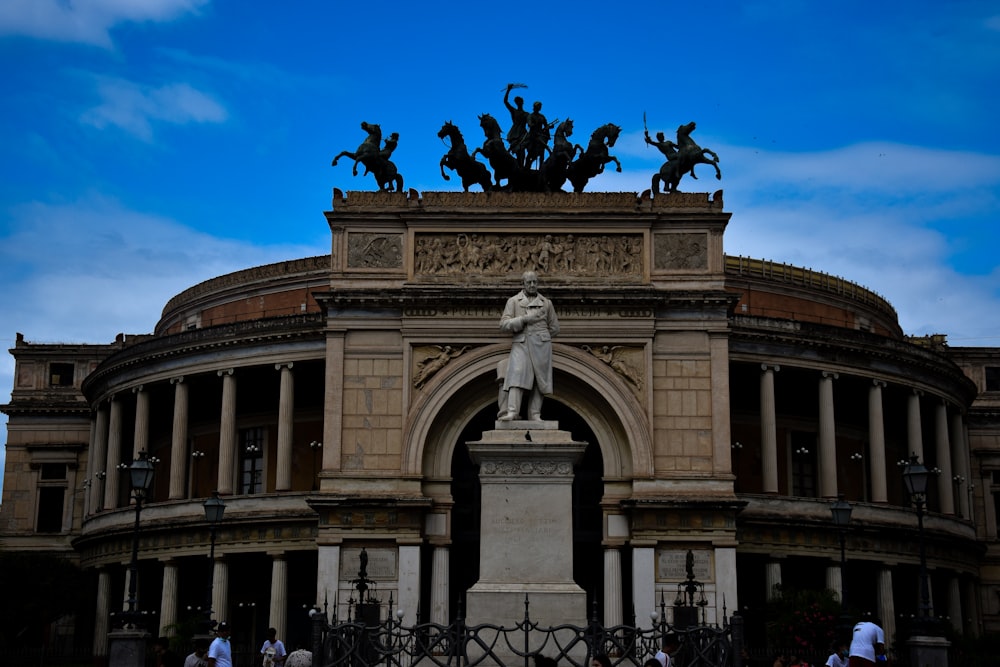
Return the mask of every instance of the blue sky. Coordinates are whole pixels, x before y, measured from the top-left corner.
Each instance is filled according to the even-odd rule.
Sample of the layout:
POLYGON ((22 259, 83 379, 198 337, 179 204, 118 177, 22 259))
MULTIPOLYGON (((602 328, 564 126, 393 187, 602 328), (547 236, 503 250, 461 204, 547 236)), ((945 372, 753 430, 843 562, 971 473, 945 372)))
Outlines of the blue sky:
MULTIPOLYGON (((507 126, 501 93, 508 82, 524 82, 526 103, 541 100, 548 118, 573 118, 579 143, 607 121, 624 128, 615 150, 624 170, 593 179, 587 190, 645 191, 662 157, 642 142, 643 113, 653 133, 696 120, 695 140, 720 154, 721 184, 702 166, 699 181, 682 181, 682 191, 725 191, 725 208, 734 214, 725 238, 726 253, 785 262, 845 277, 889 298, 908 334, 946 333, 952 346, 1000 346, 1000 132, 1000 5, 988 1, 698 2, 416 2, 346 3, 333 0, 4 0, 0 5, 0 58, 5 88, 0 117, 0 337, 8 349, 19 331, 31 342, 109 343, 118 332, 149 333, 169 297, 204 279, 254 265, 329 252, 329 231, 322 212, 330 208, 330 189, 373 189, 373 178, 352 177, 347 163, 331 168, 332 155, 361 143, 363 119, 401 136, 393 158, 409 187, 422 191, 459 189, 457 179, 442 181, 437 163, 446 149, 435 134, 446 119, 461 127, 470 146, 482 143, 476 115, 489 111, 507 126)), ((12 384, 13 358, 0 358, 0 402, 7 401, 12 384)))

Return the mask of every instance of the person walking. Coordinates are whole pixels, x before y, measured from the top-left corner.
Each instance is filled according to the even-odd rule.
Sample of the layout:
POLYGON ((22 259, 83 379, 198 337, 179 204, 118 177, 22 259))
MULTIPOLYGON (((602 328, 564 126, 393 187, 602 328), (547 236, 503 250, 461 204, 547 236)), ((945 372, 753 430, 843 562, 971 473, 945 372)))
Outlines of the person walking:
POLYGON ((208 652, 207 661, 208 667, 233 667, 232 656, 232 649, 230 641, 230 629, 228 623, 222 621, 217 627, 216 631, 217 635, 210 645, 208 652))
POLYGON ((287 657, 287 653, 283 642, 277 638, 277 630, 272 627, 267 630, 268 639, 263 643, 260 652, 263 657, 263 667, 281 667, 284 663, 287 657))
POLYGON ((854 626, 852 640, 849 652, 849 667, 876 667, 877 656, 884 655, 885 651, 885 642, 883 630, 878 619, 871 621, 861 621, 854 626))

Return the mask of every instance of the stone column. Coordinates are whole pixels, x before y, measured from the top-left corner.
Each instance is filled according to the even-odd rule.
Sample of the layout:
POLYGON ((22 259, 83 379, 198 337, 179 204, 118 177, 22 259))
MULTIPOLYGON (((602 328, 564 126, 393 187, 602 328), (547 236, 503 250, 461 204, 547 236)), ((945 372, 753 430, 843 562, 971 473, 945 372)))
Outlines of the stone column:
POLYGON ((109 615, 110 611, 110 576, 107 568, 100 568, 98 572, 96 609, 95 610, 95 620, 93 650, 95 656, 107 656, 108 652, 109 615))
POLYGON ((823 372, 819 384, 819 450, 820 496, 824 498, 836 498, 838 494, 836 443, 836 427, 834 415, 833 381, 839 377, 837 373, 823 372))
POLYGON ((920 397, 923 393, 914 389, 908 397, 907 410, 907 427, 908 445, 907 458, 912 455, 916 455, 920 462, 924 463, 920 406, 920 397))
POLYGON ((395 614, 397 610, 402 610, 404 614, 404 624, 411 625, 417 622, 417 613, 420 601, 420 545, 399 545, 398 550, 398 594, 396 602, 396 609, 389 609, 391 618, 396 618, 395 614))
POLYGON ((766 600, 772 600, 778 598, 777 589, 782 583, 782 573, 780 560, 771 560, 766 563, 765 570, 766 600))
POLYGON ((450 613, 449 604, 449 575, 450 559, 449 547, 442 545, 435 545, 433 552, 432 561, 430 611, 430 622, 441 625, 448 625, 450 613))
POLYGON ((97 480, 95 476, 97 464, 95 460, 94 453, 96 448, 97 418, 96 412, 91 414, 88 446, 87 451, 87 461, 86 470, 84 478, 84 508, 83 515, 85 518, 90 516, 93 502, 93 488, 96 484, 97 480))
POLYGON ((647 630, 652 628, 652 620, 649 613, 658 610, 656 603, 655 556, 655 548, 651 546, 641 546, 635 545, 633 549, 633 604, 636 627, 647 630))
POLYGON ((877 582, 877 603, 884 633, 887 647, 891 646, 894 640, 896 632, 892 577, 891 570, 888 566, 879 570, 877 582))
POLYGON ((949 588, 948 593, 948 613, 952 627, 958 632, 962 632, 964 625, 965 614, 963 613, 964 607, 962 603, 960 582, 958 576, 953 573, 949 578, 948 584, 949 588))
POLYGON ((187 446, 189 405, 188 404, 189 387, 183 376, 170 379, 170 383, 174 385, 174 405, 171 444, 171 459, 169 489, 169 500, 177 500, 186 498, 186 475, 188 460, 187 446))
POLYGON ((178 582, 178 566, 175 560, 170 559, 164 562, 159 625, 159 635, 164 636, 171 636, 177 633, 173 626, 177 623, 177 614, 178 604, 177 600, 178 582))
POLYGON ((219 621, 228 621, 228 563, 223 556, 216 555, 213 570, 212 605, 213 618, 219 621))
POLYGON ((286 557, 283 552, 271 553, 272 559, 271 585, 269 618, 269 627, 274 627, 277 631, 278 638, 286 637, 287 593, 287 564, 286 557))
MULTIPOLYGON (((345 332, 341 331, 329 331, 327 335, 326 356, 326 370, 324 404, 324 426, 322 464, 322 471, 337 471, 341 470, 342 452, 342 434, 345 332)), ((320 483, 321 490, 326 490, 321 476, 320 483)))
POLYGON ((623 601, 621 559, 620 548, 610 547, 604 549, 604 627, 612 627, 621 625, 623 621, 622 614, 623 601))
POLYGON ((89 477, 92 486, 90 490, 91 502, 91 511, 95 513, 104 509, 104 497, 106 485, 108 430, 108 408, 101 404, 97 409, 94 439, 94 444, 88 456, 94 460, 93 472, 89 477))
POLYGON ((937 477, 939 504, 939 511, 944 514, 954 514, 955 510, 951 444, 949 440, 949 428, 946 404, 943 399, 935 405, 935 436, 937 467, 942 471, 937 477))
POLYGON ((838 559, 837 563, 828 564, 826 568, 826 588, 836 593, 838 600, 843 601, 843 585, 842 574, 840 568, 838 559))
POLYGON ((780 366, 761 364, 762 372, 760 378, 760 404, 763 492, 777 494, 779 489, 778 484, 778 456, 776 426, 776 416, 774 380, 774 373, 780 370, 780 366))
POLYGON ((109 430, 105 473, 106 473, 103 508, 108 509, 114 509, 118 507, 119 485, 119 475, 120 471, 118 467, 121 462, 122 409, 120 400, 116 397, 112 397, 110 405, 109 430))
POLYGON ((149 452, 148 444, 149 426, 149 395, 142 384, 132 389, 136 400, 134 431, 132 458, 134 460, 138 459, 140 452, 149 452))
POLYGON ((236 382, 233 368, 218 371, 218 375, 223 378, 218 469, 217 489, 221 495, 232 495, 235 487, 236 466, 235 459, 237 442, 236 421, 236 382))
POLYGON ((276 465, 276 491, 291 491, 292 446, 293 432, 294 391, 294 378, 291 370, 294 365, 290 362, 275 365, 276 370, 280 371, 280 385, 278 419, 276 465))
MULTIPOLYGON (((75 513, 76 493, 65 493, 64 498, 61 529, 64 533, 72 532, 75 513)), ((66 474, 67 490, 73 490, 77 488, 77 479, 80 472, 76 466, 67 466, 66 474)))
POLYGON ((334 604, 338 597, 341 548, 339 544, 318 544, 318 551, 316 604, 322 609, 326 603, 334 604))
POLYGON ((715 551, 716 569, 715 573, 716 579, 716 591, 715 607, 716 615, 714 623, 718 625, 723 625, 724 607, 728 610, 739 610, 737 579, 736 552, 736 547, 717 547, 715 551))
POLYGON ((968 451, 964 437, 963 415, 957 410, 952 413, 950 424, 950 439, 954 474, 960 476, 961 480, 956 489, 955 506, 956 513, 961 517, 969 519, 971 515, 968 499, 968 488, 972 481, 968 464, 968 451))
POLYGON ((886 386, 885 382, 877 379, 872 381, 872 385, 869 390, 869 468, 871 476, 872 498, 873 503, 887 503, 887 470, 885 456, 885 442, 882 389, 886 386))

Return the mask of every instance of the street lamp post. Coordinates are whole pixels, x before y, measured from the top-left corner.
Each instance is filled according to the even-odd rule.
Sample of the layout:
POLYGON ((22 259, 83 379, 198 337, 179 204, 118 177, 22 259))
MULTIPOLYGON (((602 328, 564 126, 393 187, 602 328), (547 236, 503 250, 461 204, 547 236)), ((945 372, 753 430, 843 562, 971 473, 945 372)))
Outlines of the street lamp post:
POLYGON ((135 501, 135 518, 131 558, 129 568, 129 596, 127 601, 128 607, 126 611, 122 616, 123 624, 134 627, 138 626, 140 614, 138 607, 137 589, 138 569, 138 549, 142 503, 146 497, 152 484, 154 469, 153 463, 147 458, 147 452, 140 451, 136 460, 128 467, 132 494, 135 501))
POLYGON ((919 462, 915 453, 905 465, 903 472, 904 482, 908 493, 916 508, 918 523, 920 567, 920 598, 918 618, 914 629, 917 634, 926 634, 930 629, 933 617, 933 612, 930 601, 929 588, 929 579, 926 564, 926 555, 923 520, 924 510, 928 482, 931 472, 919 462))
POLYGON ((312 490, 315 491, 318 489, 318 456, 323 447, 322 442, 314 440, 309 444, 313 457, 313 481, 312 490))
POLYGON ((832 504, 830 508, 833 522, 838 529, 840 550, 840 563, 839 567, 841 587, 840 596, 840 616, 838 627, 839 641, 850 641, 851 629, 851 623, 846 610, 848 588, 846 574, 846 535, 853 508, 851 504, 847 502, 844 495, 840 494, 837 501, 832 504))
POLYGON ((217 525, 222 521, 226 505, 220 497, 218 491, 213 491, 212 496, 204 501, 203 505, 205 516, 210 528, 210 549, 209 560, 210 564, 205 611, 206 634, 211 631, 214 625, 212 618, 212 600, 214 577, 214 556, 217 525))

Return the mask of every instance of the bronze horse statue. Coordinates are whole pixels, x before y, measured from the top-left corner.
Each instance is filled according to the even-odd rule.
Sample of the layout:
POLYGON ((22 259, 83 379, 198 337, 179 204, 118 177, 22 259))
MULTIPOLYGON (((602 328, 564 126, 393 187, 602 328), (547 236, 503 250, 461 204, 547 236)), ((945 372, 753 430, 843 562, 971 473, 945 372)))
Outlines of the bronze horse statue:
POLYGON ((486 139, 482 147, 475 149, 470 157, 474 159, 477 154, 482 154, 489 162, 492 169, 496 189, 500 189, 502 180, 507 180, 510 186, 515 181, 521 168, 517 158, 510 153, 502 138, 502 131, 499 124, 494 117, 487 113, 479 116, 480 125, 484 132, 486 139))
POLYGON ((652 177, 652 190, 654 194, 659 193, 659 187, 662 180, 665 193, 678 192, 678 186, 683 175, 688 173, 692 178, 697 179, 693 168, 698 164, 708 164, 714 167, 717 179, 721 181, 721 171, 718 164, 719 158, 715 152, 709 149, 701 148, 690 136, 697 124, 693 121, 678 127, 676 150, 661 167, 658 173, 652 177))
POLYGON ((363 121, 360 127, 369 134, 355 152, 343 151, 332 160, 331 166, 337 166, 340 157, 348 157, 355 161, 351 172, 355 176, 359 175, 357 166, 359 162, 365 166, 365 174, 373 173, 379 185, 380 190, 387 191, 393 191, 393 185, 396 192, 403 192, 403 177, 399 174, 395 164, 388 159, 395 147, 399 136, 393 132, 391 140, 386 140, 385 149, 380 149, 381 137, 381 127, 377 124, 370 124, 363 121))
POLYGON ((547 191, 560 191, 567 178, 567 168, 576 156, 578 151, 583 151, 582 146, 574 145, 568 138, 573 134, 573 122, 570 118, 557 125, 553 142, 553 147, 548 158, 543 162, 542 172, 547 191))
POLYGON ((455 171, 461 176, 464 191, 468 192, 471 185, 478 184, 482 187, 483 191, 490 191, 492 187, 489 171, 484 164, 477 161, 469 153, 461 133, 457 126, 447 120, 436 136, 443 140, 447 136, 451 142, 450 150, 441 158, 440 167, 442 176, 446 181, 451 179, 444 171, 445 167, 455 171))
POLYGON ((608 149, 614 146, 621 131, 620 126, 609 123, 600 127, 592 133, 588 146, 585 150, 578 146, 582 151, 580 157, 570 163, 567 169, 567 177, 573 185, 574 192, 582 192, 590 178, 603 172, 605 165, 609 162, 615 162, 617 173, 622 171, 621 164, 617 158, 610 155, 608 149))

